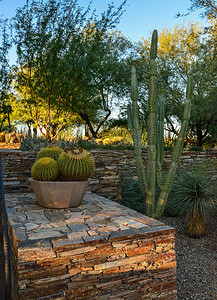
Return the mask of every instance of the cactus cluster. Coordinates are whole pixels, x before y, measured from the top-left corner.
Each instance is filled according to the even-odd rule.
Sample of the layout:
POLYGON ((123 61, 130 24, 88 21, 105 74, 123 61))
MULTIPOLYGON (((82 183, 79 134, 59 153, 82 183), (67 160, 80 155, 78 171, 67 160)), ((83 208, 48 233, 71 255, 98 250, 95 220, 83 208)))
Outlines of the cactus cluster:
POLYGON ((94 160, 91 154, 82 148, 74 148, 66 149, 65 151, 58 147, 55 146, 51 147, 46 147, 40 150, 37 156, 36 161, 33 166, 31 172, 32 177, 36 180, 43 181, 51 181, 59 179, 63 181, 85 181, 93 175, 95 167, 94 160))
POLYGON ((145 173, 141 154, 142 150, 141 142, 139 118, 138 99, 138 91, 135 67, 132 67, 131 86, 131 92, 132 106, 128 104, 128 115, 129 127, 133 132, 133 136, 134 146, 138 176, 141 190, 144 194, 146 203, 146 215, 153 217, 159 217, 163 212, 170 191, 177 166, 180 159, 189 120, 190 116, 191 99, 193 94, 193 82, 192 75, 189 75, 186 96, 186 101, 183 116, 183 122, 175 145, 169 170, 164 180, 162 173, 162 166, 164 155, 164 101, 163 97, 158 97, 157 88, 157 68, 156 64, 158 35, 156 30, 154 30, 152 37, 150 56, 150 82, 149 87, 148 110, 149 114, 148 119, 148 151, 147 174, 145 173), (158 200, 155 199, 156 183, 157 183, 160 190, 160 195, 158 200))

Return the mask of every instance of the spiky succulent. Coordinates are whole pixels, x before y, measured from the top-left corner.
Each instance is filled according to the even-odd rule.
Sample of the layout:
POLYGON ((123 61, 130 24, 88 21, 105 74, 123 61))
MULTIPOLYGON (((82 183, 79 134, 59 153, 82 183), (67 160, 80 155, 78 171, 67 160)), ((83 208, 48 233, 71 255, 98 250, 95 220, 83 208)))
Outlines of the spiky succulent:
POLYGON ((48 157, 42 157, 35 162, 31 170, 31 174, 33 178, 34 179, 40 181, 53 181, 57 179, 58 175, 58 165, 56 161, 52 158, 48 157))
POLYGON ((58 160, 58 164, 61 180, 70 181, 74 180, 77 181, 84 181, 91 177, 93 175, 95 168, 95 164, 92 155, 82 148, 72 148, 65 150, 60 156, 58 160))
POLYGON ((64 151, 64 150, 59 147, 55 146, 47 146, 49 147, 45 147, 40 150, 37 155, 36 160, 37 160, 43 157, 50 157, 54 159, 56 161, 57 161, 59 157, 64 151))
POLYGON ((173 215, 187 215, 187 229, 188 233, 192 236, 199 236, 205 233, 205 218, 217 212, 216 187, 216 183, 211 180, 210 174, 206 171, 204 166, 196 168, 195 170, 190 170, 186 169, 178 173, 174 181, 170 199, 168 205, 167 210, 173 215))

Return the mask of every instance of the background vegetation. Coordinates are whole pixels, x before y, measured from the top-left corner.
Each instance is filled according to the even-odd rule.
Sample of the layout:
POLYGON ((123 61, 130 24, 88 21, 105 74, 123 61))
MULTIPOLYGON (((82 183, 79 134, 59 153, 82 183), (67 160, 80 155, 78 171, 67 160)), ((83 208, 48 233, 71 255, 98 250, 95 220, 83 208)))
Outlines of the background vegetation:
MULTIPOLYGON (((148 66, 150 39, 142 39, 139 43, 134 43, 117 31, 117 25, 125 8, 126 0, 118 8, 111 4, 101 16, 96 16, 91 4, 85 12, 79 5, 79 1, 48 0, 50 1, 26 1, 25 5, 17 10, 16 14, 12 20, 1 20, 0 75, 1 92, 0 97, 0 131, 20 130, 20 125, 26 125, 30 129, 37 128, 37 132, 49 141, 63 137, 67 140, 77 137, 86 136, 90 138, 112 139, 117 136, 123 139, 127 143, 132 143, 132 137, 129 133, 126 120, 127 116, 126 108, 130 97, 130 70, 132 65, 136 65, 139 85, 140 116, 142 129, 147 128, 148 66), (8 51, 12 45, 16 48, 17 58, 16 65, 9 65, 8 51)), ((166 146, 172 146, 177 136, 177 131, 180 126, 184 102, 183 97, 189 69, 192 70, 195 86, 190 121, 185 145, 204 148, 215 146, 217 137, 216 63, 216 4, 212 1, 191 1, 192 5, 187 12, 200 8, 204 8, 204 16, 208 19, 210 24, 209 28, 204 28, 199 24, 193 23, 186 26, 175 26, 173 30, 163 29, 159 34, 159 47, 157 63, 158 67, 158 80, 159 94, 164 94, 166 114, 164 126, 166 146)), ((142 144, 146 145, 146 136, 144 135, 142 144)))

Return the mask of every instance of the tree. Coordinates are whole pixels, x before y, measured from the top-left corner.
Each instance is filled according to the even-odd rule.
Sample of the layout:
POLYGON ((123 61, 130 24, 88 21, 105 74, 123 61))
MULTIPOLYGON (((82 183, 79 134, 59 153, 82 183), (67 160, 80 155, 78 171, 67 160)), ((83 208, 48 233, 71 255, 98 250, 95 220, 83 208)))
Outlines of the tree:
MULTIPOLYGON (((85 12, 79 7, 77 1, 49 0, 47 4, 42 1, 27 1, 23 8, 18 9, 14 22, 15 36, 14 41, 16 45, 18 58, 16 73, 16 88, 20 94, 25 95, 22 99, 33 111, 35 125, 45 134, 46 138, 52 140, 65 125, 68 121, 59 119, 61 113, 69 121, 71 114, 76 113, 85 121, 94 137, 96 137, 99 130, 110 114, 107 101, 114 91, 114 79, 120 78, 121 66, 123 64, 114 47, 118 42, 124 40, 118 37, 114 40, 109 31, 115 27, 123 12, 125 1, 115 10, 114 4, 109 5, 107 11, 98 18, 90 9, 90 5, 85 12), (102 110, 106 112, 101 121, 95 117, 102 110), (91 122, 99 122, 95 130, 91 122), (46 113, 41 118, 41 112, 46 113)), ((128 47, 128 43, 122 42, 118 53, 122 47, 128 47)))
MULTIPOLYGON (((213 129, 216 123, 217 107, 217 100, 215 96, 216 88, 216 65, 213 46, 206 40, 206 36, 202 34, 203 28, 197 24, 191 24, 187 27, 181 26, 177 26, 172 30, 163 30, 159 35, 159 57, 158 61, 159 73, 159 92, 164 95, 166 101, 165 105, 166 113, 166 129, 177 135, 177 128, 180 121, 183 109, 183 91, 186 84, 189 71, 193 74, 195 86, 192 102, 191 118, 189 123, 188 136, 196 138, 198 146, 202 146, 206 138, 212 134, 213 142, 217 138, 213 129)), ((149 42, 145 40, 141 45, 141 51, 146 58, 146 52, 149 42)))
POLYGON ((8 123, 8 129, 10 129, 10 114, 12 113, 12 109, 10 104, 9 103, 9 94, 11 93, 10 88, 11 81, 12 79, 11 77, 9 63, 7 55, 11 45, 9 38, 8 31, 7 33, 8 25, 8 21, 4 20, 2 25, 0 37, 1 38, 0 55, 0 131, 4 130, 6 125, 6 120, 8 123))
MULTIPOLYGON (((215 19, 217 15, 217 8, 216 1, 214 0, 191 0, 191 5, 188 9, 187 15, 199 9, 203 9, 204 10, 201 14, 202 17, 206 17, 209 19, 215 19)), ((187 14, 183 14, 179 13, 177 14, 178 18, 180 16, 186 15, 187 14)))

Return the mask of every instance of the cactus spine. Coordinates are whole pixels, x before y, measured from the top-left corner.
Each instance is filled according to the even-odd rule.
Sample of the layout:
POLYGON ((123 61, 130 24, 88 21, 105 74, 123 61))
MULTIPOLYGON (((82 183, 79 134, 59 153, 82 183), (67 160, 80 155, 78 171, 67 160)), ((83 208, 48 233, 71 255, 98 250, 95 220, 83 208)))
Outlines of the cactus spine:
MULTIPOLYGON (((193 82, 192 75, 189 76, 186 95, 187 102, 186 100, 183 116, 183 123, 173 151, 170 167, 166 175, 165 180, 163 180, 162 171, 162 164, 164 156, 164 131, 163 127, 164 123, 164 100, 162 96, 158 101, 157 88, 157 70, 155 61, 157 56, 157 41, 158 39, 156 30, 153 31, 150 55, 150 79, 149 90, 148 109, 149 113, 148 122, 148 152, 147 175, 145 174, 141 154, 142 150, 141 145, 141 140, 139 122, 138 97, 138 91, 135 67, 132 67, 131 92, 132 106, 133 132, 134 147, 138 176, 141 189, 145 196, 146 200, 146 214, 151 217, 155 216, 156 217, 160 216, 163 212, 173 180, 178 163, 180 159, 186 133, 190 116, 191 99, 193 94, 193 82), (156 181, 160 189, 160 196, 155 206, 155 197, 156 181)), ((128 117, 130 115, 128 106, 128 117)))

